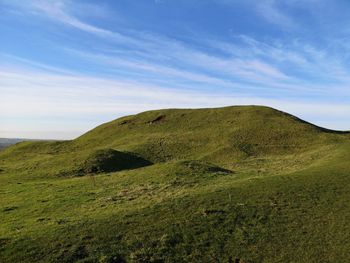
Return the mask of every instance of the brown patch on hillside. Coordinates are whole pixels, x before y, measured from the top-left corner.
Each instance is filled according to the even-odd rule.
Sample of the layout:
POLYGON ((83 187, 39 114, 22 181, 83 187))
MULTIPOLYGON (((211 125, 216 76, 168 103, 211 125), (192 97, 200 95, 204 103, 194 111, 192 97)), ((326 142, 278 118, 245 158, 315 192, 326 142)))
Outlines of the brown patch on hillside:
POLYGON ((160 123, 165 121, 166 115, 161 115, 159 116, 151 121, 150 120, 149 124, 153 124, 160 123))

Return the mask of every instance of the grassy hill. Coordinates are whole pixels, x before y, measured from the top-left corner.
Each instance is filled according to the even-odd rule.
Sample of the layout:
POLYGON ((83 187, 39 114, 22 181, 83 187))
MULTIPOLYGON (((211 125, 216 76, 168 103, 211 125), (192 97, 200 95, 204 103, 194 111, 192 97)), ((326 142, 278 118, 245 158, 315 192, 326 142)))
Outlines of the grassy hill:
POLYGON ((44 141, 42 140, 35 139, 19 138, 0 138, 0 151, 12 145, 16 144, 20 142, 29 141, 44 141))
POLYGON ((350 137, 350 133, 326 130, 274 109, 255 106, 239 106, 213 109, 171 109, 146 112, 121 118, 102 125, 72 141, 24 142, 0 151, 0 262, 7 262, 346 262, 350 261, 350 137))
POLYGON ((10 146, 11 145, 18 143, 25 140, 25 139, 9 138, 0 138, 0 150, 5 149, 5 148, 10 146))

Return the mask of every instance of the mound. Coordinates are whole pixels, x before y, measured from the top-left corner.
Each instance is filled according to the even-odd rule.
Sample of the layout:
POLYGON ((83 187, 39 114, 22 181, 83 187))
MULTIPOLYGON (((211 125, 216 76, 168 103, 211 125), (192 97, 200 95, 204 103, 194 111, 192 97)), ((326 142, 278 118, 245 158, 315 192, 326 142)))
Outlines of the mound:
POLYGON ((142 158, 137 156, 130 153, 121 152, 113 149, 101 149, 103 150, 98 150, 91 154, 84 162, 80 170, 84 172, 89 174, 94 173, 112 172, 119 171, 129 169, 135 169, 152 164, 150 162, 142 158))
POLYGON ((136 115, 124 117, 97 127, 79 138, 74 143, 79 147, 91 147, 102 146, 108 148, 123 146, 125 150, 137 153, 144 158, 155 163, 173 160, 200 159, 222 166, 232 161, 237 161, 251 157, 298 153, 329 141, 338 139, 342 134, 326 130, 306 122, 286 113, 268 107, 252 106, 237 106, 213 109, 172 109, 144 112, 136 115))

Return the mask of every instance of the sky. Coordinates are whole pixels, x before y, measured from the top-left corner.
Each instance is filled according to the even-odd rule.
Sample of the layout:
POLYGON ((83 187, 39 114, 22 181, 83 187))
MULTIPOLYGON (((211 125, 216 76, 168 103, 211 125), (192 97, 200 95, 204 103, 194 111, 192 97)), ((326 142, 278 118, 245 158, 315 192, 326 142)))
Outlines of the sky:
POLYGON ((264 105, 283 110, 322 127, 340 130, 350 130, 350 1, 345 0, 99 0, 0 0, 0 137, 10 137, 52 139, 72 139, 100 124, 122 116, 159 108, 188 108, 217 107, 233 105, 264 105))

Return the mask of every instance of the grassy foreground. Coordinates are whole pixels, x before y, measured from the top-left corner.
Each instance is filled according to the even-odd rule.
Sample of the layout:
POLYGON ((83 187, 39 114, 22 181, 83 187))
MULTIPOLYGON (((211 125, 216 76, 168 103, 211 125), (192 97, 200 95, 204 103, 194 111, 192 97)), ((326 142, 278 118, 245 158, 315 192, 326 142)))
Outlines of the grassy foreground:
POLYGON ((213 109, 152 111, 122 118, 102 125, 73 141, 55 142, 23 142, 0 152, 0 262, 241 262, 350 262, 350 133, 325 130, 289 115, 267 107, 247 106, 213 109))

